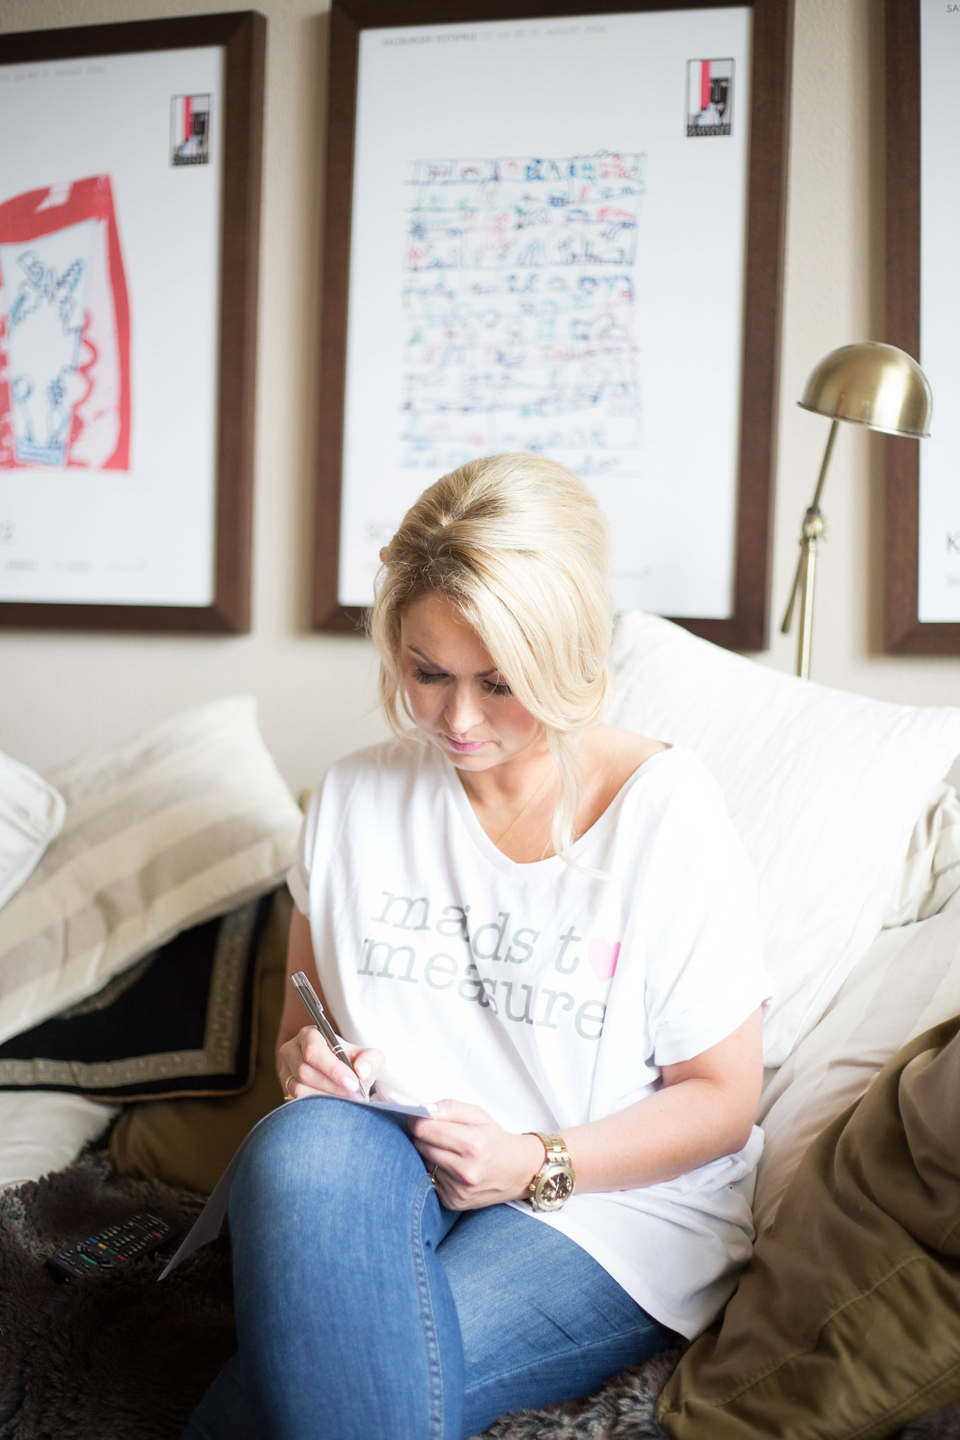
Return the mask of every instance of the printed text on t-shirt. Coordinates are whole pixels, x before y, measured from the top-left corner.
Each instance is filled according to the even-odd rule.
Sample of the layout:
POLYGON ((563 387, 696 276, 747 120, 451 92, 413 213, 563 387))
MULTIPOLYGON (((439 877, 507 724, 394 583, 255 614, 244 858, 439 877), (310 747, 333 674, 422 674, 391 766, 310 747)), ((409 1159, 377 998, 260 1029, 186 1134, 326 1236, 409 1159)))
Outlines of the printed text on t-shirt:
POLYGON ((542 929, 513 923, 511 912, 498 911, 495 919, 473 926, 470 905, 449 904, 431 909, 430 899, 383 891, 379 913, 369 916, 378 931, 363 939, 357 972, 361 976, 412 984, 424 983, 435 991, 446 991, 459 1000, 477 1004, 508 1021, 552 1029, 571 1029, 583 1040, 599 1040, 603 1027, 606 1004, 594 996, 582 998, 583 981, 592 973, 595 981, 608 982, 616 970, 621 944, 596 935, 585 943, 573 924, 542 929), (498 973, 481 973, 477 961, 503 966, 535 963, 529 984, 501 969, 498 973), (574 986, 579 995, 560 987, 554 976, 572 976, 587 958, 574 986), (436 949, 435 935, 465 945, 436 949), (386 938, 378 927, 404 932, 403 937, 386 938))

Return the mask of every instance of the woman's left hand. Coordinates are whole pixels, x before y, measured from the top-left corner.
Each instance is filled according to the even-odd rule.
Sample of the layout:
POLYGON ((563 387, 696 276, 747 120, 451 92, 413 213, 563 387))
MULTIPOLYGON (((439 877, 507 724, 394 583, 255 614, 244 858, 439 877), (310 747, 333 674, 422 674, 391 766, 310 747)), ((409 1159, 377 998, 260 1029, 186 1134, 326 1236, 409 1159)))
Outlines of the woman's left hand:
POLYGON ((531 1180, 544 1163, 544 1146, 536 1135, 511 1133, 504 1130, 480 1107, 455 1100, 444 1100, 437 1103, 435 1117, 408 1119, 413 1141, 429 1173, 436 1169, 434 1183, 441 1203, 448 1209, 458 1211, 481 1208, 524 1197, 531 1180))

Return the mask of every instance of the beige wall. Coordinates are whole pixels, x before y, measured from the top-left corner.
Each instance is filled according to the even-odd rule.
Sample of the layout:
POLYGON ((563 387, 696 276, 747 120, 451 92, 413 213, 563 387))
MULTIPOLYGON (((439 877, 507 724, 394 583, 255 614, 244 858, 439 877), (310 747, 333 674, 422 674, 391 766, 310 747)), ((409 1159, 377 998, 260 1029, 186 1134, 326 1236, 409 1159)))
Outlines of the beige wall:
MULTIPOLYGON (((336 755, 383 733, 374 708, 374 670, 366 641, 312 636, 305 630, 311 471, 315 436, 311 415, 316 379, 325 28, 317 0, 259 0, 269 18, 258 373, 253 634, 233 640, 0 631, 0 748, 40 768, 131 735, 151 721, 199 700, 247 690, 258 695, 264 733, 289 781, 297 788, 313 779, 336 755)), ((883 6, 879 0, 797 0, 785 284, 779 461, 773 580, 774 615, 780 615, 791 583, 799 522, 813 487, 828 423, 795 408, 808 371, 831 348, 854 340, 883 337, 883 6)), ((960 703, 960 660, 890 658, 879 650, 882 591, 881 445, 876 437, 844 426, 838 438, 826 501, 830 532, 819 579, 813 677, 834 686, 917 703, 960 703)), ((233 0, 0 0, 0 30, 17 30, 240 8, 233 0)), ((763 662, 791 670, 794 642, 778 636, 763 662)))

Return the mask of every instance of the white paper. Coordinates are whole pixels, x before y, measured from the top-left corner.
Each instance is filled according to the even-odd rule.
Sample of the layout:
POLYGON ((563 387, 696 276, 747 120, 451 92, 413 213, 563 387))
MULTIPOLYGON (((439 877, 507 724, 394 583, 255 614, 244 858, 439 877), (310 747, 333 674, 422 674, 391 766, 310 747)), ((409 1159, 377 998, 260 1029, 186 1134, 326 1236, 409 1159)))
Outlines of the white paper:
MULTIPOLYGON (((157 1279, 162 1280, 198 1249, 218 1238, 227 1211, 231 1184, 242 1154, 253 1135, 276 1112, 271 1112, 253 1127, 238 1149, 188 1234, 157 1279)), ((310 1095, 301 1097, 287 1102, 297 1104, 318 1100, 334 1098, 386 1112, 418 1117, 429 1118, 432 1112, 426 1105, 394 1102, 373 1098, 367 1102, 347 1096, 310 1095)))
POLYGON ((417 494, 442 473, 476 456, 513 448, 543 452, 569 465, 590 484, 611 520, 618 603, 679 616, 726 617, 732 613, 736 528, 752 10, 741 7, 374 30, 361 32, 352 234, 339 595, 343 604, 369 604, 380 550, 417 494), (694 135, 687 134, 691 105, 700 106, 703 61, 729 105, 723 118, 708 104, 694 135))
POLYGON ((956 345, 960 326, 960 271, 957 266, 955 238, 960 231, 960 196, 955 143, 956 75, 960 60, 960 9, 941 0, 921 0, 921 245, 920 362, 930 382, 935 407, 930 438, 919 441, 919 545, 918 614, 920 622, 960 622, 960 407, 956 399, 960 386, 960 356, 956 345))
MULTIPOLYGON (((207 606, 213 600, 219 338, 219 259, 221 230, 223 50, 213 47, 0 66, 0 204, 35 190, 57 186, 54 198, 67 195, 73 182, 106 175, 112 186, 130 313, 131 444, 128 469, 102 469, 103 449, 92 445, 73 467, 50 458, 32 468, 0 468, 0 600, 207 606), (173 154, 186 96, 209 123, 208 154, 173 154)), ((30 243, 0 246, 3 313, 8 316, 29 264, 42 264, 58 284, 65 274, 60 265, 97 259, 95 227, 63 257, 52 239, 34 247, 39 257, 29 261, 30 243)), ((48 342, 32 396, 31 424, 49 430, 51 423, 36 404, 50 389, 49 370, 57 357, 48 342)), ((74 334, 92 296, 71 290, 74 334)), ((83 374, 74 369, 74 398, 83 374)), ((64 365, 74 365, 64 339, 64 365)))

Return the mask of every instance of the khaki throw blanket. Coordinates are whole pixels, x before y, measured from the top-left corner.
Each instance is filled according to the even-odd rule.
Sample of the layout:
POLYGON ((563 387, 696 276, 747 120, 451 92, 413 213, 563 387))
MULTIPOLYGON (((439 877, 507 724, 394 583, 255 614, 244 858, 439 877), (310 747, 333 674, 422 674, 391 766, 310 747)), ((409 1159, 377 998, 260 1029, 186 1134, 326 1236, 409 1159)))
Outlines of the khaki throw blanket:
POLYGON ((911 1041, 888 1063, 859 1102, 828 1127, 806 1153, 783 1198, 773 1225, 759 1237, 752 1259, 721 1321, 692 1345, 665 1388, 656 1414, 673 1440, 744 1440, 773 1435, 785 1440, 882 1440, 925 1411, 960 1401, 960 1020, 958 1016, 911 1041))

